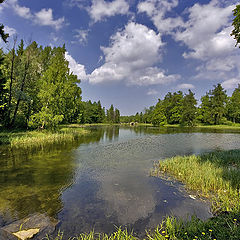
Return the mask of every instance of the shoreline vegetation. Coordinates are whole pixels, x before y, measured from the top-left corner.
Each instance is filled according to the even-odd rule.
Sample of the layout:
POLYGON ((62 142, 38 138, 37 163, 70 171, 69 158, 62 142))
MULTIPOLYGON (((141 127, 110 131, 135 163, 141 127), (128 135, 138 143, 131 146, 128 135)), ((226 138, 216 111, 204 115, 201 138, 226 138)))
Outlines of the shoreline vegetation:
MULTIPOLYGON (((0 127, 0 146, 3 145, 12 147, 16 148, 25 147, 34 147, 43 146, 47 144, 57 144, 74 141, 82 137, 90 134, 90 130, 86 129, 89 127, 100 126, 131 126, 130 123, 113 124, 105 123, 97 123, 93 124, 75 124, 59 125, 58 129, 54 131, 50 131, 45 129, 43 130, 35 130, 15 129, 11 130, 0 127)), ((177 125, 178 124, 172 125, 168 125, 157 127, 152 124, 146 123, 137 123, 132 127, 152 127, 161 129, 168 128, 174 128, 179 129, 183 128, 188 129, 200 129, 233 130, 240 131, 240 124, 226 125, 197 125, 193 127, 177 125)))
POLYGON ((0 146, 2 145, 9 146, 13 148, 30 147, 42 147, 47 145, 48 144, 59 144, 68 142, 72 142, 86 135, 90 134, 90 131, 82 127, 62 126, 57 130, 53 132, 52 132, 45 130, 15 130, 11 131, 7 130, 2 130, 0 133, 0 146))
MULTIPOLYGON (((155 177, 167 178, 171 177, 185 184, 187 190, 191 191, 199 198, 204 198, 210 200, 212 204, 212 211, 214 216, 205 221, 203 221, 193 216, 190 220, 184 220, 173 217, 167 217, 159 225, 156 229, 147 231, 144 239, 149 240, 227 240, 240 240, 240 181, 240 150, 230 150, 228 151, 222 151, 207 153, 201 155, 179 156, 159 161, 151 172, 151 175, 155 177)), ((96 233, 93 231, 89 233, 82 233, 71 239, 80 240, 134 240, 143 239, 138 237, 136 233, 127 230, 119 227, 114 233, 108 235, 103 233, 96 233)), ((57 238, 46 237, 47 240, 57 240, 64 239, 64 232, 59 232, 57 238)))

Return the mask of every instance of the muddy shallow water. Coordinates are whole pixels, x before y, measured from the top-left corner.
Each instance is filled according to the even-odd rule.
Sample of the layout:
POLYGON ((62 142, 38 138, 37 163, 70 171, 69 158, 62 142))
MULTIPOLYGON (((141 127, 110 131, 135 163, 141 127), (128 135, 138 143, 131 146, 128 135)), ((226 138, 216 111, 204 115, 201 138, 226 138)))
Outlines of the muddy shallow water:
POLYGON ((6 148, 0 148, 0 227, 13 221, 38 212, 45 213, 60 220, 60 227, 67 235, 72 236, 78 233, 93 230, 109 233, 119 226, 128 226, 140 234, 144 233, 146 229, 152 228, 158 225, 164 216, 172 215, 186 218, 194 214, 200 218, 205 219, 211 216, 209 204, 196 199, 192 199, 181 184, 149 176, 149 171, 153 165, 154 161, 177 155, 197 154, 215 150, 240 148, 239 133, 208 131, 201 132, 195 129, 161 129, 149 127, 118 127, 91 127, 92 134, 74 143, 60 145, 48 146, 43 149, 32 149, 10 150, 6 148))

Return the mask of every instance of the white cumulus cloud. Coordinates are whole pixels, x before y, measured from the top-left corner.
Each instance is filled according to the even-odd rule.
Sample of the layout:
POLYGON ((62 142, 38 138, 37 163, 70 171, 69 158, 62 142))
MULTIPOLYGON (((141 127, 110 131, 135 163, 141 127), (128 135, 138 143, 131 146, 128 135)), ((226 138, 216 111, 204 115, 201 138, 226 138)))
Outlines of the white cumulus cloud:
POLYGON ((30 8, 22 6, 18 3, 18 0, 8 0, 3 3, 1 7, 4 8, 10 8, 20 17, 30 20, 34 23, 41 26, 50 26, 56 29, 57 30, 59 29, 63 26, 64 20, 65 22, 64 17, 57 19, 54 20, 53 15, 53 11, 51 8, 47 9, 41 9, 39 12, 33 13, 30 8))
POLYGON ((157 95, 158 93, 159 92, 154 89, 150 89, 147 91, 147 95, 151 96, 152 95, 157 95))
POLYGON ((237 87, 238 85, 239 83, 240 85, 240 79, 233 78, 231 79, 225 80, 225 81, 221 83, 222 87, 226 89, 233 89, 237 87))
POLYGON ((129 10, 129 4, 124 0, 115 0, 110 2, 103 0, 93 0, 92 3, 91 7, 88 10, 89 14, 94 21, 95 22, 100 21, 106 17, 110 17, 119 14, 127 14, 129 10))
POLYGON ((184 83, 180 84, 176 87, 179 89, 193 89, 196 87, 192 84, 187 83, 184 83))
POLYGON ((72 73, 76 75, 77 75, 78 79, 82 80, 86 80, 87 78, 87 76, 84 65, 82 65, 76 62, 76 61, 67 51, 65 54, 65 58, 69 63, 69 67, 72 73))
POLYGON ((178 6, 178 0, 160 0, 162 1, 156 0, 147 0, 140 2, 138 5, 138 12, 141 13, 145 13, 148 15, 155 25, 160 33, 169 33, 174 29, 175 29, 184 25, 182 18, 178 16, 174 17, 166 17, 166 13, 170 12, 171 11, 176 7, 178 6))
POLYGON ((6 26, 4 26, 4 30, 6 34, 7 32, 9 35, 10 36, 11 36, 17 33, 16 29, 6 26))
POLYGON ((155 66, 154 65, 161 60, 161 48, 164 45, 161 39, 161 35, 156 33, 152 30, 143 25, 131 22, 126 25, 124 29, 118 32, 112 36, 110 46, 101 48, 104 54, 105 62, 102 66, 94 70, 89 77, 89 81, 94 84, 97 83, 117 81, 123 81, 128 85, 137 85, 144 86, 158 84, 163 84, 175 81, 181 76, 177 75, 166 75, 165 71, 155 66))
POLYGON ((211 57, 221 56, 226 54, 234 49, 234 40, 230 36, 232 29, 230 21, 232 16, 232 11, 235 6, 231 5, 227 7, 221 7, 217 0, 213 0, 208 4, 202 5, 196 4, 192 7, 188 9, 189 16, 189 20, 184 24, 184 31, 179 30, 175 35, 175 40, 183 42, 190 50, 184 53, 183 56, 186 58, 194 58, 204 60, 208 59, 211 57))
POLYGON ((65 20, 64 21, 64 17, 54 20, 53 17, 53 12, 51 8, 47 9, 43 9, 38 12, 34 14, 34 22, 39 25, 44 26, 50 26, 58 30, 62 27, 65 20))

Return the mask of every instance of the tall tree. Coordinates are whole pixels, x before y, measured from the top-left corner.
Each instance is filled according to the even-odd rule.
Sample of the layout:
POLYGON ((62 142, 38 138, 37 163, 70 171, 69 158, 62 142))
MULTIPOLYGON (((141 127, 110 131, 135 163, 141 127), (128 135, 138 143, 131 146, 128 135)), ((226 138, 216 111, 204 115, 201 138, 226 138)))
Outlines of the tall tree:
POLYGON ((200 115, 198 118, 204 123, 217 125, 220 124, 226 111, 226 105, 228 97, 227 98, 226 91, 222 88, 221 84, 216 85, 218 86, 214 86, 214 89, 209 91, 206 95, 201 98, 202 101, 200 110, 199 111, 200 115))
POLYGON ((108 111, 107 109, 107 121, 110 123, 114 123, 115 121, 115 117, 114 108, 112 104, 109 109, 108 111))
POLYGON ((158 102, 155 107, 152 115, 152 121, 153 125, 158 126, 162 126, 166 124, 167 124, 167 119, 165 115, 165 106, 164 101, 163 101, 159 99, 158 102))
POLYGON ((120 123, 120 112, 116 107, 115 111, 115 115, 114 122, 116 123, 120 123))
POLYGON ((235 123, 235 122, 239 123, 240 121, 240 83, 236 89, 235 87, 235 89, 227 104, 227 110, 228 118, 235 123))
POLYGON ((208 92, 203 96, 201 97, 201 101, 200 108, 198 110, 198 114, 197 119, 203 123, 212 124, 214 124, 213 119, 211 114, 211 110, 212 106, 210 99, 209 92, 208 92))
POLYGON ((180 91, 172 93, 169 92, 164 99, 165 111, 165 115, 169 124, 179 124, 182 116, 182 109, 183 93, 180 91))
POLYGON ((221 84, 216 85, 218 86, 214 86, 214 89, 210 91, 211 95, 212 112, 212 116, 214 120, 214 123, 215 125, 220 124, 221 121, 223 116, 226 112, 227 95, 226 92, 221 85, 221 84))
MULTIPOLYGON (((4 29, 4 25, 2 24, 0 24, 0 35, 2 39, 6 44, 7 41, 8 36, 9 38, 9 34, 7 33, 5 33, 4 29)), ((4 2, 4 0, 0 0, 0 4, 4 2)))
POLYGON ((194 94, 190 89, 188 93, 188 94, 185 95, 183 99, 182 106, 182 116, 180 122, 181 124, 189 126, 194 126, 196 117, 197 109, 196 107, 197 101, 194 96, 194 94))
POLYGON ((65 58, 65 46, 61 47, 55 48, 52 51, 52 55, 49 66, 42 76, 40 82, 41 88, 38 95, 41 103, 41 111, 33 116, 33 121, 41 125, 43 129, 45 126, 54 127, 61 121, 70 122, 72 118, 77 110, 76 102, 81 99, 81 89, 76 85, 81 81, 76 78, 78 77, 70 73, 68 63, 65 58))
MULTIPOLYGON (((233 13, 234 17, 233 22, 232 24, 234 28, 232 31, 231 36, 234 36, 234 38, 236 41, 236 47, 239 43, 240 44, 240 5, 237 5, 235 9, 234 8, 233 13)), ((240 47, 240 45, 238 46, 240 47)))
POLYGON ((7 96, 6 81, 7 81, 6 77, 4 73, 5 68, 4 63, 4 57, 5 57, 3 52, 0 48, 0 123, 2 123, 4 119, 5 111, 6 113, 7 101, 7 96))

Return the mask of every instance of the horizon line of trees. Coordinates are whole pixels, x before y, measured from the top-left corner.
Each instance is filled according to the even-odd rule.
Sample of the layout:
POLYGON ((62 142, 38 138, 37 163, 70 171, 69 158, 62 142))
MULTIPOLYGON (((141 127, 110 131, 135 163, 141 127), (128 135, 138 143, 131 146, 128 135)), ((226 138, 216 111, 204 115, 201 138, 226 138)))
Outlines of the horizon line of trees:
POLYGON ((40 46, 34 41, 25 46, 23 39, 17 46, 17 40, 15 39, 12 48, 6 52, 0 49, 0 124, 5 127, 10 128, 39 128, 43 129, 47 128, 54 129, 61 123, 100 123, 104 122, 115 123, 120 123, 120 111, 111 105, 110 109, 106 113, 100 102, 82 101, 82 91, 79 86, 80 80, 70 70, 69 63, 65 58, 66 49, 64 45, 60 47, 40 46))
POLYGON ((235 123, 240 123, 240 83, 229 98, 226 93, 221 84, 216 84, 218 85, 214 85, 214 89, 208 91, 205 95, 201 97, 201 103, 197 108, 197 101, 193 93, 190 89, 186 95, 181 91, 173 92, 175 93, 168 92, 163 100, 159 99, 156 105, 145 108, 144 112, 138 113, 137 111, 136 115, 128 116, 121 116, 121 123, 128 122, 150 123, 156 126, 162 126, 168 124, 177 124, 189 126, 193 126, 199 123, 210 125, 228 124, 235 123))

